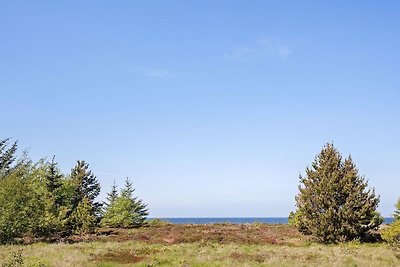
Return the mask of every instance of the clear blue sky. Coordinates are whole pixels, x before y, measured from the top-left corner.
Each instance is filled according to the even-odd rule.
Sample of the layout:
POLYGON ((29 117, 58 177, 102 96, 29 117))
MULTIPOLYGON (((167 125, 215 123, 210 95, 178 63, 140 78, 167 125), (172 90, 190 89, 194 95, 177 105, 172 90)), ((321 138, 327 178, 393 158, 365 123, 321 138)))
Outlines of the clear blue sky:
POLYGON ((33 159, 55 155, 62 169, 68 172, 78 158, 87 160, 103 185, 102 198, 114 179, 121 185, 126 175, 133 179, 138 193, 149 205, 151 216, 286 216, 294 207, 298 178, 326 142, 332 142, 346 155, 351 153, 360 170, 381 197, 380 211, 386 216, 390 215, 400 190, 400 1, 267 1, 0 1, 0 104, 2 112, 1 138, 11 137, 20 141, 21 148, 27 148, 33 159))

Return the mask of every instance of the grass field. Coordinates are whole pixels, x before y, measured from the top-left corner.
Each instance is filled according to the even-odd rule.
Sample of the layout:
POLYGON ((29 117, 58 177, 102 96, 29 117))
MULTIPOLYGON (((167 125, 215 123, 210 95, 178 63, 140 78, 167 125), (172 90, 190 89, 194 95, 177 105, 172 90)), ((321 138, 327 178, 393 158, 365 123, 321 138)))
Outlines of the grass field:
POLYGON ((23 261, 25 266, 173 266, 400 266, 400 248, 381 243, 371 244, 361 244, 356 242, 334 245, 325 245, 319 244, 300 234, 293 227, 286 225, 273 225, 257 224, 241 225, 217 224, 215 225, 163 225, 133 230, 111 229, 103 229, 96 235, 81 237, 75 236, 57 243, 48 243, 40 242, 26 245, 5 245, 0 247, 0 262, 4 265, 14 262, 23 261))

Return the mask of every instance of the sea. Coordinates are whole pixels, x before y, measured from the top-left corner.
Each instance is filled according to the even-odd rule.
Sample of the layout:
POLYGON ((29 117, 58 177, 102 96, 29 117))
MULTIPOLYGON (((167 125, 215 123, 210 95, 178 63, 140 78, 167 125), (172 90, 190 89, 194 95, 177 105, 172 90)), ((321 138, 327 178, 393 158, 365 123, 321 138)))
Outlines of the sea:
MULTIPOLYGON (((239 224, 254 223, 280 224, 288 224, 288 217, 189 217, 185 218, 184 216, 179 218, 150 218, 153 219, 158 219, 174 224, 203 224, 226 223, 239 224)), ((389 224, 393 222, 393 218, 384 218, 384 224, 389 224)))

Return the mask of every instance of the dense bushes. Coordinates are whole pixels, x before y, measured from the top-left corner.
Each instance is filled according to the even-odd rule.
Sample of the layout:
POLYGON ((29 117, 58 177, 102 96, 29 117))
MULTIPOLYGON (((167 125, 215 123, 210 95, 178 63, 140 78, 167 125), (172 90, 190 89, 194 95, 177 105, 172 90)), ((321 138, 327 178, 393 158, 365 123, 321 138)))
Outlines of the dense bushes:
MULTIPOLYGON (((102 218, 103 211, 102 204, 96 200, 100 192, 100 185, 96 177, 89 169, 89 165, 83 161, 77 161, 76 166, 72 169, 70 174, 62 174, 54 160, 47 162, 42 160, 34 164, 26 155, 20 158, 16 158, 17 143, 9 144, 9 139, 0 140, 0 242, 7 242, 21 236, 28 235, 35 237, 43 237, 56 235, 61 236, 73 234, 84 234, 92 232, 99 224, 102 218)), ((137 216, 126 227, 142 225, 147 214, 144 203, 132 197, 133 190, 131 187, 129 196, 131 216, 137 216)), ((108 218, 114 219, 106 212, 108 218)))
POLYGON ((322 150, 310 167, 306 169, 306 177, 300 176, 300 182, 299 193, 296 197, 296 201, 297 211, 290 216, 290 222, 295 225, 301 232, 312 235, 322 242, 327 243, 367 238, 371 230, 376 230, 383 220, 376 210, 379 201, 379 197, 375 196, 374 191, 367 188, 367 183, 364 178, 359 175, 355 165, 350 157, 343 160, 341 154, 336 150, 332 144, 327 144, 322 150))

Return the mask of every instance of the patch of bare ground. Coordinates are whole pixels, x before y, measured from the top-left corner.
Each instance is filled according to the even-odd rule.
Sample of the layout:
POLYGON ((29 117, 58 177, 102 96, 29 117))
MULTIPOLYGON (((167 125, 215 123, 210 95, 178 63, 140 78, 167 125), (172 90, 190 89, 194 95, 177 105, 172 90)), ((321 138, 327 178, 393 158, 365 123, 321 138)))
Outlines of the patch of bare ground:
POLYGON ((253 254, 236 252, 232 252, 229 256, 229 258, 233 259, 235 262, 239 262, 241 263, 250 261, 254 261, 259 263, 264 262, 264 261, 267 256, 268 255, 257 254, 253 254))
POLYGON ((134 249, 110 249, 107 251, 97 254, 92 255, 91 261, 98 262, 108 262, 125 264, 132 263, 137 263, 145 260, 155 255, 159 250, 154 248, 146 247, 142 247, 134 249))
POLYGON ((129 250, 122 250, 118 251, 110 251, 103 254, 97 255, 93 257, 92 261, 99 262, 108 262, 126 264, 133 263, 137 263, 146 259, 146 257, 144 256, 140 256, 135 253, 135 251, 129 250))

